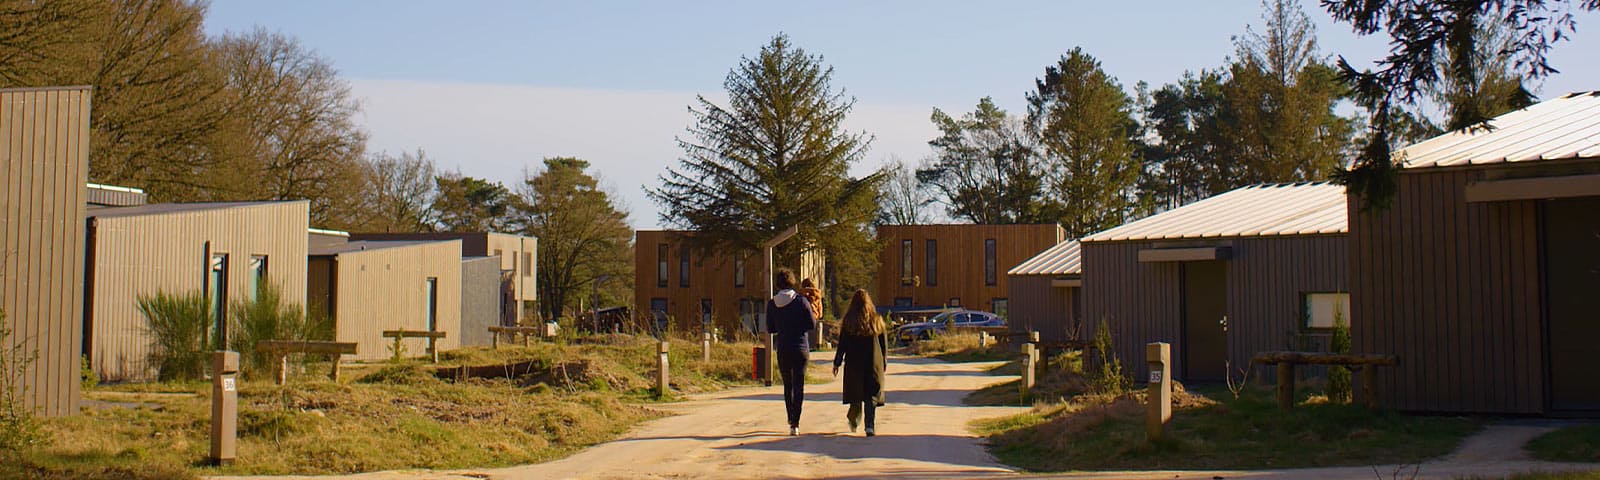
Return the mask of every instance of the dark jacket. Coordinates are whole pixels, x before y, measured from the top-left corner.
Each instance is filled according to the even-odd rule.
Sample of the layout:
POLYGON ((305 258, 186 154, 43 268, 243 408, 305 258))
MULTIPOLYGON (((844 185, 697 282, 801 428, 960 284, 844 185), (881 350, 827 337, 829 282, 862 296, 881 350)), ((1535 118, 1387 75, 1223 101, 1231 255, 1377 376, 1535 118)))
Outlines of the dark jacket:
POLYGON ((886 333, 875 336, 852 335, 841 333, 834 360, 835 367, 844 365, 842 401, 846 404, 871 400, 881 406, 884 402, 884 383, 888 343, 886 333))
POLYGON ((774 349, 809 352, 808 333, 816 328, 816 318, 808 300, 796 294, 795 290, 784 290, 777 293, 766 305, 767 326, 768 332, 774 334, 774 349))

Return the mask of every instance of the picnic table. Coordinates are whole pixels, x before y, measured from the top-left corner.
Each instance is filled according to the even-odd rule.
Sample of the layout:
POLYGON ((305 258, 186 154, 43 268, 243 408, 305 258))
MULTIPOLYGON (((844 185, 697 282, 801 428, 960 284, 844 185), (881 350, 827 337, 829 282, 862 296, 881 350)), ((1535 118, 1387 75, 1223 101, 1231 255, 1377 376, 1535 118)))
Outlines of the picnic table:
POLYGON ((287 381, 287 355, 291 353, 299 353, 322 354, 327 355, 331 361, 330 378, 337 383, 340 373, 340 356, 347 354, 357 354, 357 344, 352 342, 314 341, 292 341, 270 340, 258 342, 255 348, 257 352, 267 353, 271 356, 274 378, 277 385, 284 385, 287 381))
POLYGON ((1379 354, 1370 354, 1280 351, 1258 352, 1252 359, 1253 364, 1275 364, 1277 368, 1277 398, 1280 410, 1288 411, 1293 408, 1294 401, 1295 365, 1339 365, 1361 369, 1361 384, 1366 405, 1370 408, 1377 408, 1376 375, 1376 368, 1380 366, 1394 366, 1397 362, 1397 357, 1393 355, 1379 354))
POLYGON ((402 351, 402 341, 406 338, 426 338, 428 343, 427 350, 433 363, 438 363, 438 351, 436 347, 437 340, 447 337, 445 332, 416 330, 405 330, 386 330, 381 333, 384 338, 394 338, 394 351, 398 352, 402 351))

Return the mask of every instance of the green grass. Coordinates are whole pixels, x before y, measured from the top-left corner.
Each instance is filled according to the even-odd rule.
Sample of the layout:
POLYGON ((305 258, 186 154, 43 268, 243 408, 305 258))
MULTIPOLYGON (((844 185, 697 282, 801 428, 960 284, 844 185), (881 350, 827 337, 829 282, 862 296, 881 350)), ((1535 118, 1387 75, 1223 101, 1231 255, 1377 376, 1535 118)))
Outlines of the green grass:
MULTIPOLYGON (((294 378, 286 388, 259 381, 240 382, 238 460, 228 468, 204 467, 209 445, 210 383, 162 383, 103 386, 86 393, 88 399, 134 406, 88 408, 76 416, 42 419, 50 444, 0 460, 0 478, 191 478, 197 475, 269 474, 335 474, 411 468, 449 469, 506 466, 547 461, 613 438, 638 422, 661 415, 647 406, 658 400, 650 392, 655 364, 655 340, 615 336, 582 338, 569 345, 548 343, 499 350, 471 349, 443 353, 440 366, 411 362, 352 366, 339 384, 319 378, 320 366, 294 378), (540 368, 518 376, 443 380, 435 372, 461 366, 499 365, 531 361, 540 368)), ((669 356, 673 385, 681 391, 705 391, 754 382, 748 380, 750 344, 719 344, 709 365, 701 361, 698 343, 674 341, 669 356)))
POLYGON ((1568 462, 1600 462, 1600 425, 1591 424, 1563 428, 1543 435, 1529 442, 1525 447, 1534 457, 1542 460, 1568 462))
POLYGON ((1075 396, 1071 401, 1043 404, 1022 415, 976 422, 974 428, 987 437, 992 451, 1002 462, 1035 471, 1126 469, 1251 469, 1415 463, 1444 454, 1480 427, 1477 421, 1463 418, 1415 417, 1388 412, 1372 412, 1357 406, 1305 402, 1289 413, 1279 412, 1271 392, 1252 388, 1236 401, 1225 390, 1221 395, 1175 394, 1175 408, 1169 439, 1156 445, 1146 440, 1144 425, 1145 408, 1138 393, 1115 398, 1090 395, 1075 396))

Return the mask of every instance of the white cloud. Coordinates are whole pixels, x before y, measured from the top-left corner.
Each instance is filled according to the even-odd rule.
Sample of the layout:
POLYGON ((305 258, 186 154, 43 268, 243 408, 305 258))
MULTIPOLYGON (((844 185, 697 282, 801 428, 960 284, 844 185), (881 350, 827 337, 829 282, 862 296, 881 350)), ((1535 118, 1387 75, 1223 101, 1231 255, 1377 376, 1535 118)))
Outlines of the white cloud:
MULTIPOLYGON (((686 109, 696 98, 693 92, 605 90, 509 85, 360 79, 351 81, 355 95, 364 102, 363 122, 370 134, 369 150, 397 152, 422 148, 444 168, 513 185, 521 180, 524 168, 533 169, 543 157, 570 156, 587 160, 630 209, 635 228, 658 228, 658 208, 645 196, 644 187, 658 185, 657 177, 676 164, 680 151, 673 138, 683 135, 692 118, 686 109)), ((928 154, 926 142, 936 132, 927 119, 931 106, 877 104, 861 99, 845 126, 852 131, 864 130, 877 136, 867 160, 852 171, 858 176, 875 168, 891 153, 913 162, 928 154)), ((720 89, 707 97, 721 101, 720 89)))

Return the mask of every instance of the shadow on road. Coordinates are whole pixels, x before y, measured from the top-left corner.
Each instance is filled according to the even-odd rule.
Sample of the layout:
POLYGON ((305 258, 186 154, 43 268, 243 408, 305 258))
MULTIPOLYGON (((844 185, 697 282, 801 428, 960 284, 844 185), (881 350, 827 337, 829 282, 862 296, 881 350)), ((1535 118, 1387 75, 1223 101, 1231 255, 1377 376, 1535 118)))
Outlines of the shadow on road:
MULTIPOLYGON (((974 468, 964 474, 968 476, 974 473, 993 473, 993 468, 1001 468, 983 455, 961 458, 950 453, 969 449, 973 440, 969 437, 945 435, 906 435, 884 434, 872 437, 841 433, 837 434, 815 434, 749 442, 733 445, 714 447, 720 450, 744 450, 777 451, 820 455, 842 460, 887 459, 917 461, 974 468)), ((940 469, 942 473, 961 474, 960 470, 940 469)))
MULTIPOLYGON (((884 393, 889 407, 897 405, 949 407, 964 406, 963 400, 972 390, 950 389, 896 391, 891 388, 884 393)), ((807 393, 805 398, 807 411, 815 406, 828 405, 842 405, 842 394, 836 391, 831 392, 807 393)), ((724 397, 725 400, 764 401, 782 401, 783 397, 781 393, 756 393, 738 396, 724 397)), ((777 408, 782 409, 781 403, 777 408)))

